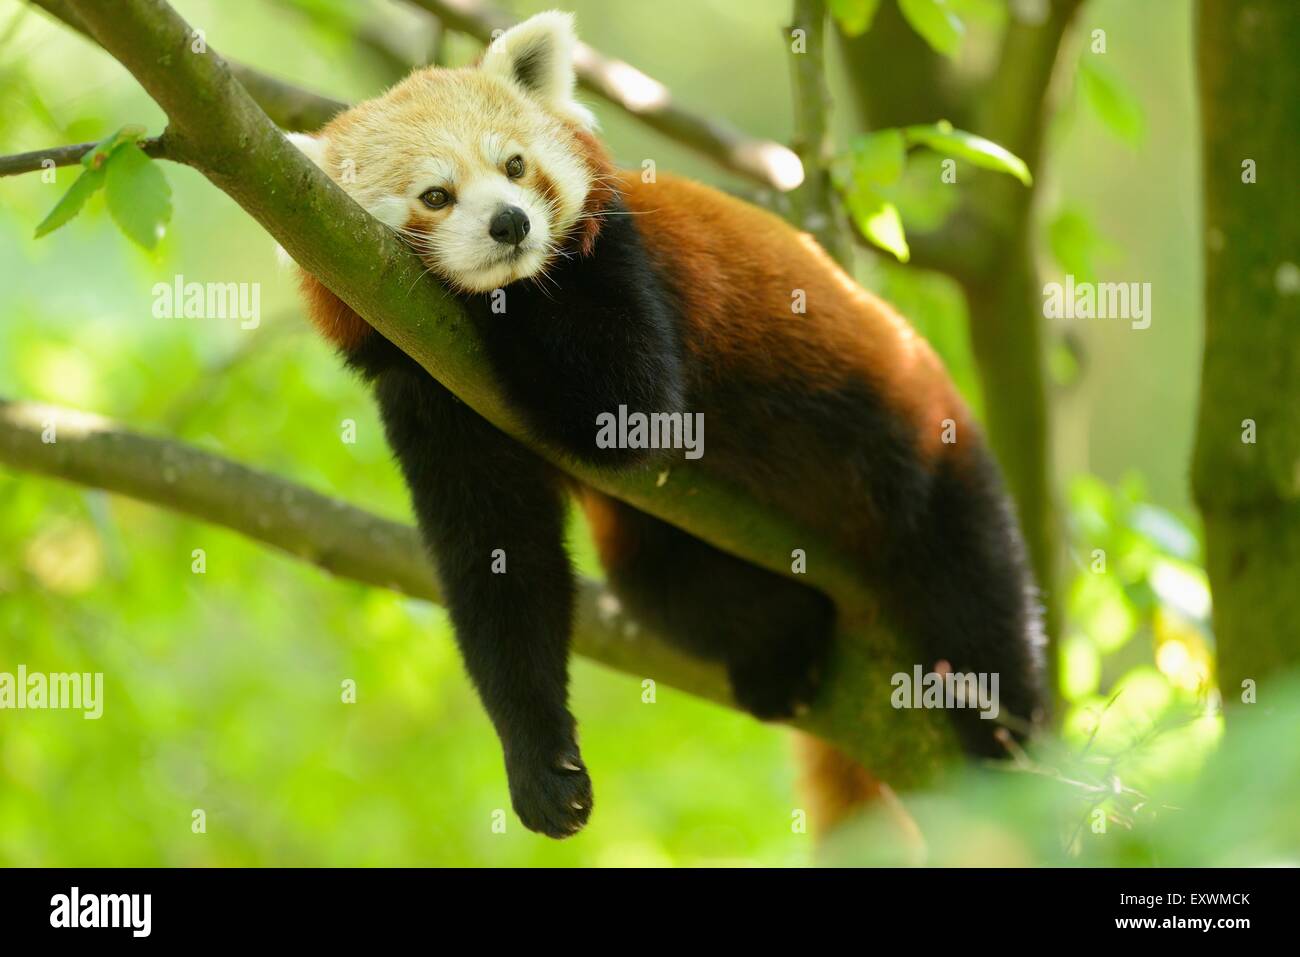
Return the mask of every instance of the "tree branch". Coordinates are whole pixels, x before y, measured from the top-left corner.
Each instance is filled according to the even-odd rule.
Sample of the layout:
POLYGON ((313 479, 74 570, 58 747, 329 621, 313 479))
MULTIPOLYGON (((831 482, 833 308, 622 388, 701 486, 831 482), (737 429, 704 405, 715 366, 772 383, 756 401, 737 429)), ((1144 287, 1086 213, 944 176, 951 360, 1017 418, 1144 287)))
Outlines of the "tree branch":
POLYGON ((827 15, 825 0, 795 0, 792 23, 789 29, 796 125, 796 147, 804 169, 804 182, 792 195, 795 224, 815 237, 821 246, 838 262, 847 268, 851 266, 852 251, 841 222, 829 168, 830 145, 827 119, 830 97, 825 78, 825 30, 827 15))
MULTIPOLYGON (((379 517, 286 480, 179 442, 147 437, 100 417, 45 404, 0 400, 0 464, 124 495, 230 529, 317 566, 337 577, 392 590, 441 604, 440 587, 414 528, 379 517)), ((723 669, 684 656, 625 615, 604 585, 586 579, 580 583, 574 639, 576 650, 593 661, 724 704, 733 704, 723 669)))
MULTIPOLYGON (((850 79, 849 92, 863 129, 883 129, 947 120, 968 129, 974 121, 972 106, 979 98, 966 91, 975 84, 956 75, 950 59, 936 52, 910 25, 895 3, 883 3, 877 10, 870 29, 855 38, 836 30, 842 58, 850 79)), ((967 210, 959 207, 940 228, 929 232, 907 231, 911 266, 941 272, 966 285, 997 267, 984 233, 986 227, 967 210)), ((851 236, 860 246, 874 247, 854 229, 851 236)))
POLYGON ((169 115, 168 151, 199 169, 263 225, 298 262, 317 276, 378 330, 489 421, 584 482, 763 567, 791 576, 791 549, 805 549, 809 571, 800 578, 836 599, 840 629, 825 691, 805 725, 899 784, 913 783, 954 752, 950 730, 942 713, 921 710, 899 711, 890 706, 891 675, 909 671, 916 656, 876 621, 876 606, 861 569, 820 534, 755 503, 707 470, 707 458, 672 470, 666 482, 653 468, 615 474, 576 464, 531 440, 498 392, 475 331, 447 291, 426 276, 423 262, 388 229, 372 218, 289 143, 249 97, 210 45, 203 53, 191 53, 188 25, 162 0, 75 1, 74 6, 100 43, 126 66, 169 115))
MULTIPOLYGON (((0 177, 15 175, 39 170, 50 167, 63 167, 77 164, 85 154, 94 149, 98 144, 93 142, 49 148, 20 154, 0 156, 0 177)), ((167 158, 166 143, 160 136, 141 140, 138 145, 148 155, 154 158, 167 158)))
MULTIPOLYGON (((575 48, 574 55, 580 86, 620 107, 670 139, 690 147, 733 172, 766 187, 787 191, 799 186, 805 176, 798 155, 778 142, 754 138, 722 121, 699 116, 675 104, 667 87, 624 61, 610 58, 581 41, 575 48)), ((496 31, 506 30, 517 21, 477 0, 407 0, 441 19, 449 27, 488 44, 496 31)))
MULTIPOLYGON (((1041 22, 1028 22, 1012 17, 1005 30, 994 70, 981 90, 973 130, 1015 153, 1038 176, 1049 114, 1052 77, 1064 37, 1084 0, 1050 0, 1048 16, 1041 22)), ((1014 241, 1028 219, 1035 193, 1006 175, 976 170, 973 183, 962 194, 990 234, 988 239, 1006 244, 1014 241)))
MULTIPOLYGON (((908 229, 907 241, 910 252, 909 265, 915 268, 940 272, 950 277, 964 287, 968 288, 995 268, 996 262, 993 251, 984 238, 984 230, 966 209, 958 208, 936 229, 924 231, 908 229)), ((874 247, 856 229, 851 233, 862 245, 874 247)))

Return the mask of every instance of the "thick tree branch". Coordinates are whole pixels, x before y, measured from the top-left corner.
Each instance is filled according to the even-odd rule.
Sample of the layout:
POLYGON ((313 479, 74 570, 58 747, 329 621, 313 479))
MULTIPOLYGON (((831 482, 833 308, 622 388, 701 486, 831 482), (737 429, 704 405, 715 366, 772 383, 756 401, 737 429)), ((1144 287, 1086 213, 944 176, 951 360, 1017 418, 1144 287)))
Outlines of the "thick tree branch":
MULTIPOLYGON (((722 121, 697 115, 675 104, 667 87, 624 61, 610 58, 581 41, 573 52, 580 86, 620 107, 670 139, 686 145, 728 169, 766 187, 787 191, 800 185, 804 175, 798 155, 780 143, 754 138, 722 121)), ((441 19, 449 28, 472 36, 487 44, 495 32, 507 29, 516 22, 512 17, 475 0, 408 0, 441 19)))
POLYGON ((896 710, 890 705, 891 675, 911 669, 916 656, 875 621, 875 603, 860 568, 819 534, 755 503, 696 463, 673 468, 665 478, 652 469, 613 475, 571 462, 530 440, 498 393, 474 331, 452 298, 427 276, 419 258, 290 145, 246 93, 211 47, 201 53, 191 52, 188 27, 163 0, 76 1, 74 5, 98 41, 125 65, 169 114, 168 150, 197 168, 269 230, 287 250, 385 335, 488 420, 585 482, 757 564, 789 576, 791 549, 803 548, 809 560, 805 580, 835 597, 840 612, 840 635, 826 689, 805 726, 844 748, 894 782, 911 783, 934 768, 939 757, 952 755, 951 735, 942 713, 896 710))
MULTIPOLYGON (((338 577, 393 590, 441 604, 439 585, 413 527, 382 518, 299 485, 182 443, 138 434, 100 417, 45 404, 0 400, 0 461, 11 468, 37 473, 120 494, 225 527, 315 565, 338 577)), ((599 583, 587 580, 580 584, 574 643, 578 652, 607 666, 725 704, 732 704, 723 670, 682 655, 622 613, 615 598, 599 583)))

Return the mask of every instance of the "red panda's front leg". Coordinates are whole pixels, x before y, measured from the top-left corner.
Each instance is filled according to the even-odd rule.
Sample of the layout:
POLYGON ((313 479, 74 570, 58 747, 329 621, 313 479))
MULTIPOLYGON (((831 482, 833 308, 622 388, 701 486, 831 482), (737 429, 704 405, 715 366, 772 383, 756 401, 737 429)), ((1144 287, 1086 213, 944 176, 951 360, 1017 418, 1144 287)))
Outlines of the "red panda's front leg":
POLYGON ((421 532, 435 562, 464 662, 502 742, 513 806, 524 826, 558 839, 575 833, 586 823, 593 804, 591 783, 576 742, 575 722, 567 707, 567 664, 575 582, 563 541, 565 502, 560 485, 548 465, 471 410, 411 360, 391 350, 392 361, 374 376, 375 391, 388 438, 410 489, 421 532))

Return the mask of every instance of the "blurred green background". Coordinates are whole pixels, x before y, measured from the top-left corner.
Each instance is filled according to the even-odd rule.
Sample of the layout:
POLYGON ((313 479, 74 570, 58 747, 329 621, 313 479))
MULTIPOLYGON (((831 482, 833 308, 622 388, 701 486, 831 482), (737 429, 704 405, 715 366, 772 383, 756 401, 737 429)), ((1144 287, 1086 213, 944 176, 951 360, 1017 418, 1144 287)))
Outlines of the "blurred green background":
MULTIPOLYGON (((339 580, 228 533, 146 505, 15 472, 0 471, 0 670, 103 671, 107 706, 99 722, 61 711, 0 712, 0 863, 28 865, 811 864, 813 839, 790 826, 799 801, 786 733, 661 687, 656 704, 642 704, 639 680, 577 661, 572 697, 598 796, 592 823, 578 839, 558 844, 527 832, 508 814, 505 834, 492 831, 493 810, 509 807, 498 743, 462 672, 442 610, 339 580), (357 704, 340 703, 342 680, 357 681, 357 704), (191 552, 206 550, 207 574, 191 573, 191 552), (192 809, 206 810, 206 834, 191 833, 192 809)), ((1078 83, 1079 39, 1065 50, 1036 239, 1047 281, 1069 272, 1153 283, 1156 322, 1137 334, 1122 323, 1077 323, 1053 336, 1056 470, 1069 508, 1073 567, 1064 584, 1069 621, 1062 638, 1065 766, 1102 755, 1141 789, 1187 788, 1220 730, 1216 718, 1193 717, 1212 678, 1208 591, 1186 485, 1200 344, 1195 129, 1189 56, 1190 3, 1093 0, 1081 23, 1108 30, 1107 76, 1078 83), (1090 551, 1107 548, 1111 574, 1089 573, 1090 551), (1167 725, 1153 754, 1140 730, 1167 725)), ((146 431, 180 438, 401 520, 410 513, 368 394, 309 331, 271 239, 231 201, 188 168, 166 165, 175 209, 172 226, 153 255, 123 239, 97 196, 76 221, 39 241, 31 233, 71 180, 72 170, 0 180, 0 394, 100 412, 146 431), (180 273, 188 280, 260 283, 262 323, 253 331, 226 320, 154 319, 150 287, 180 273), (355 445, 341 441, 344 420, 357 422, 355 445)), ((789 4, 767 0, 662 0, 656 4, 570 0, 583 39, 663 80, 687 107, 783 142, 792 130, 787 54, 781 39, 789 4)), ((163 114, 111 58, 16 0, 0 1, 0 153, 100 138, 131 121, 160 132, 163 114)), ((259 0, 176 0, 175 6, 219 51, 310 88, 352 101, 374 94, 394 79, 383 63, 357 46, 349 20, 377 25, 419 59, 432 42, 427 20, 397 2, 297 4, 259 0)), ((1140 853, 1070 824, 1100 801, 1065 787, 1036 838, 1017 839, 1001 824, 971 862, 1147 861, 1163 839, 1158 827, 1142 832, 1140 853)), ((859 278, 895 302, 938 347, 978 406, 961 297, 949 280, 864 256, 859 278)), ((735 187, 717 168, 595 101, 607 140, 623 166, 653 158, 660 168, 735 187)), ((981 20, 997 21, 1000 3, 958 3, 975 25, 960 55, 978 63, 991 55, 981 20)), ((1140 826, 1145 812, 1121 791, 1106 806, 1140 826)), ((479 45, 452 35, 448 59, 467 63, 479 45)), ((584 529, 571 533, 585 573, 596 574, 584 529)), ((1182 853, 1195 862, 1216 861, 1214 846, 1182 853)), ((507 6, 520 16, 551 5, 518 1, 507 6)), ((971 792, 1009 786, 996 775, 971 792)))

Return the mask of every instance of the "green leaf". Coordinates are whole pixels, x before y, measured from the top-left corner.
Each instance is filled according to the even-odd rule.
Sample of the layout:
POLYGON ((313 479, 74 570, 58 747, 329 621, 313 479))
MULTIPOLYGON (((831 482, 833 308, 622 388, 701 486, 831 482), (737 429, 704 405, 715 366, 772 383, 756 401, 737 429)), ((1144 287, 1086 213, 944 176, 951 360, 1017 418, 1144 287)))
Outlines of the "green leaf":
POLYGON ((965 31, 964 24, 948 6, 945 0, 899 0, 900 11, 915 31, 937 52, 949 57, 954 57, 958 50, 965 31))
POLYGON ((829 8, 843 33, 850 37, 860 36, 869 30, 879 7, 880 0, 830 0, 829 8))
POLYGON ((1086 100, 1107 128, 1127 144, 1135 146, 1141 143, 1144 133, 1144 119, 1141 105, 1122 83, 1110 73, 1096 64, 1092 58, 1083 58, 1079 66, 1079 82, 1086 100))
POLYGON ((146 133, 144 127, 136 125, 126 125, 102 141, 80 158, 84 171, 63 196, 47 216, 37 227, 35 234, 36 238, 46 235, 74 218, 84 205, 87 199, 106 184, 106 169, 109 159, 118 151, 127 146, 144 156, 134 144, 146 133))
POLYGON ((858 136, 853 142, 851 148, 852 169, 854 181, 869 185, 885 185, 895 183, 902 175, 906 156, 906 148, 902 130, 889 129, 858 136))
POLYGON ((40 238, 65 224, 77 215, 88 199, 104 185, 105 175, 103 169, 85 169, 78 178, 59 200, 50 212, 36 228, 35 238, 40 238))
POLYGON ((106 197, 110 213, 121 230, 131 239, 145 248, 154 249, 171 215, 170 189, 162 172, 134 143, 123 143, 112 152, 106 165, 106 197))
POLYGON ((856 184, 846 197, 846 207, 856 227, 872 243, 894 254, 900 262, 907 262, 910 257, 910 250, 906 241, 903 225, 897 207, 874 190, 860 184, 856 184))
POLYGON ((81 162, 86 168, 90 169, 102 167, 116 150, 124 144, 129 143, 134 144, 145 134, 145 128, 138 125, 128 125, 123 127, 103 140, 81 158, 81 162))
POLYGON ((1081 281, 1092 282, 1096 280, 1095 259, 1100 243, 1095 227, 1087 215, 1074 208, 1065 208, 1053 218, 1048 227, 1048 242, 1054 258, 1064 273, 1071 274, 1081 281))
POLYGON ((911 126, 904 129, 904 133, 909 143, 929 147, 937 152, 951 155, 965 160, 975 165, 1014 176, 1027 186, 1032 185, 1032 176, 1026 164, 1014 154, 990 140, 955 128, 946 119, 932 125, 911 126))

